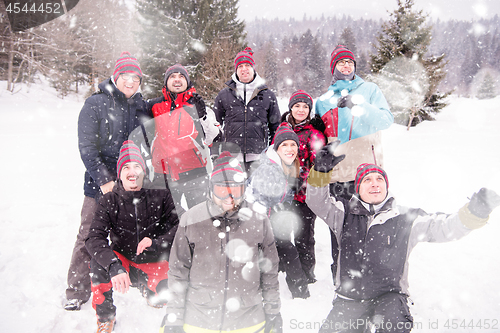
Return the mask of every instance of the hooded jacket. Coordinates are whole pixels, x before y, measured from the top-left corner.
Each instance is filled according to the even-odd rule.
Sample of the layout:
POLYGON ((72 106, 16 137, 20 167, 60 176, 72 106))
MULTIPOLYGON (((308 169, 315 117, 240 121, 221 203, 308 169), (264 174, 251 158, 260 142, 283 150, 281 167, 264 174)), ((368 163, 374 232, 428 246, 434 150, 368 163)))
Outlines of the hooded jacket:
POLYGON ((234 73, 232 79, 225 84, 228 86, 221 90, 215 100, 214 111, 218 123, 224 126, 222 136, 213 141, 235 143, 239 148, 241 153, 246 154, 256 154, 255 159, 270 143, 280 122, 281 117, 275 94, 265 85, 263 80, 257 74, 253 81, 247 84, 240 83, 234 73))
POLYGON ((168 302, 166 318, 176 318, 176 321, 164 320, 168 325, 177 326, 185 324, 207 329, 224 331, 250 327, 263 322, 266 314, 275 316, 280 310, 278 275, 278 257, 269 220, 265 217, 256 215, 244 201, 237 211, 225 212, 210 200, 195 206, 183 215, 175 237, 170 257, 169 288, 174 294, 174 299, 168 302))
MULTIPOLYGON (((467 235, 470 231, 483 225, 485 220, 473 216, 465 206, 456 214, 428 214, 421 209, 415 209, 398 206, 394 198, 389 194, 385 201, 376 207, 371 207, 354 195, 349 202, 344 199, 337 200, 329 194, 329 186, 316 187, 313 180, 308 179, 306 203, 319 218, 323 219, 334 233, 340 248, 335 285, 337 293, 342 297, 358 300, 369 300, 390 292, 408 295, 408 258, 413 248, 420 242, 443 242, 455 240, 467 235)), ((318 172, 313 169, 311 175, 318 172)))
POLYGON ((152 109, 154 115, 156 128, 156 134, 155 139, 152 145, 152 162, 156 173, 165 174, 169 175, 175 181, 180 180, 178 175, 195 169, 200 169, 200 173, 207 173, 205 168, 209 154, 208 148, 205 145, 205 134, 200 119, 206 117, 206 109, 203 101, 193 86, 181 93, 177 94, 171 94, 164 86, 163 91, 164 97, 162 101, 154 105, 152 109))
POLYGON ((365 163, 375 164, 383 167, 383 154, 380 131, 389 128, 394 120, 388 104, 379 87, 374 83, 366 82, 355 74, 354 80, 337 80, 329 87, 327 92, 318 98, 314 112, 322 118, 326 126, 325 134, 330 142, 338 138, 341 142, 336 151, 336 156, 346 153, 346 158, 335 167, 332 176, 331 182, 349 182, 355 179, 357 165, 365 163), (362 101, 351 110, 349 107, 337 108, 337 100, 341 97, 344 90, 362 101))
POLYGON ((81 157, 86 169, 85 173, 84 194, 95 199, 100 186, 116 179, 117 172, 116 167, 120 149, 124 141, 128 140, 130 133, 141 124, 152 118, 149 105, 142 99, 142 95, 138 93, 127 99, 110 78, 99 84, 99 92, 86 99, 79 116, 78 123, 78 142, 81 157))
POLYGON ((120 179, 112 190, 100 198, 85 244, 90 255, 103 267, 108 271, 111 264, 118 261, 115 251, 123 255, 128 259, 136 263, 157 262, 161 260, 168 260, 170 250, 178 224, 178 219, 170 192, 165 190, 142 189, 138 191, 125 191, 120 179), (138 243, 145 237, 152 238, 153 244, 139 255, 136 255, 138 243), (111 242, 111 246, 108 241, 108 235, 111 242))

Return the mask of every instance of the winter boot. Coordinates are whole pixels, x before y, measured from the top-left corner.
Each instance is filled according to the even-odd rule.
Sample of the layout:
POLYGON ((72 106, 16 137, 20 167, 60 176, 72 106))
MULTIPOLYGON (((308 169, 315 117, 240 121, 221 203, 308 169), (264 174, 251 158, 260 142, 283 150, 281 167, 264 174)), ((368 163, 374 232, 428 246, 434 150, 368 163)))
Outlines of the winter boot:
POLYGON ((140 284, 139 287, 141 294, 146 300, 148 305, 155 308, 161 308, 166 305, 166 301, 163 300, 157 295, 143 284, 140 284))
POLYGON ((109 333, 113 332, 116 321, 116 319, 112 318, 114 319, 108 319, 107 321, 103 321, 101 322, 98 318, 97 325, 97 332, 95 333, 109 333))
POLYGON ((308 289, 307 286, 302 286, 291 290, 292 296, 294 299, 297 298, 306 299, 310 297, 310 294, 308 289))
POLYGON ((79 311, 81 308, 82 304, 86 303, 85 302, 79 299, 69 299, 65 305, 64 304, 64 309, 68 311, 79 311))

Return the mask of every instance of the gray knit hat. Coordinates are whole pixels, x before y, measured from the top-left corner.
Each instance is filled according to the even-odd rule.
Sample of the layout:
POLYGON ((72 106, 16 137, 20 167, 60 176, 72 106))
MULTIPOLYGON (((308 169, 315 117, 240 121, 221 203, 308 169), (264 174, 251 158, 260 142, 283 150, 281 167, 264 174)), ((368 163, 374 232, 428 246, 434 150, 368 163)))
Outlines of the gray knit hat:
POLYGON ((191 85, 191 83, 188 72, 187 71, 181 64, 175 64, 166 70, 165 75, 164 82, 164 86, 168 85, 167 84, 168 79, 172 73, 179 73, 183 75, 186 79, 187 83, 187 86, 190 87, 191 85))

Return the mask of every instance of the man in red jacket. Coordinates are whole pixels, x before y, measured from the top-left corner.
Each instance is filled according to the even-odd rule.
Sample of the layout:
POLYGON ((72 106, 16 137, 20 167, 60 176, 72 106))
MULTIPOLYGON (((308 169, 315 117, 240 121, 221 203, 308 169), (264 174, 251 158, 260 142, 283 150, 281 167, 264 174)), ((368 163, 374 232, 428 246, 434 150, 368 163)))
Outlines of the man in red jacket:
POLYGON ((205 200, 208 188, 208 180, 207 165, 210 161, 208 147, 219 132, 213 112, 205 106, 203 99, 198 95, 189 78, 187 70, 179 63, 166 70, 163 91, 163 99, 154 105, 152 110, 155 120, 155 137, 152 147, 152 160, 156 181, 165 181, 172 193, 179 217, 187 209, 205 200), (182 207, 181 202, 183 195, 188 207, 182 207))

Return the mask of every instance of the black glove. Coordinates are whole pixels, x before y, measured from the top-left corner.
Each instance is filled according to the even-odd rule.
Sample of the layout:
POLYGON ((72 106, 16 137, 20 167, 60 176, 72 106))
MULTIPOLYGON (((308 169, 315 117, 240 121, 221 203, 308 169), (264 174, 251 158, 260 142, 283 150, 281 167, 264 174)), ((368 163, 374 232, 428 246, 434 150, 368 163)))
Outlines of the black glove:
POLYGON ((264 333, 282 333, 283 331, 282 327, 283 325, 283 321, 280 313, 279 313, 275 315, 270 315, 266 314, 265 319, 265 326, 264 333))
POLYGON ((161 332, 166 333, 185 333, 183 326, 164 326, 163 329, 163 331, 160 330, 161 332))
POLYGON ((199 119, 204 119, 207 113, 206 110, 206 106, 204 101, 200 95, 196 94, 194 94, 193 97, 194 104, 196 108, 198 115, 199 119))
POLYGON ((317 115, 315 115, 310 121, 310 123, 315 129, 321 131, 323 134, 325 131, 326 127, 323 120, 317 115))
POLYGON ((474 215, 481 218, 487 218, 494 208, 500 205, 500 197, 495 191, 485 188, 481 188, 478 192, 473 194, 470 200, 468 207, 469 211, 474 215))
POLYGON ((330 171, 339 163, 345 158, 345 154, 338 156, 334 156, 334 152, 340 143, 340 141, 336 140, 324 146, 317 154, 315 159, 314 170, 325 173, 327 173, 330 171))
POLYGON ((342 108, 346 107, 352 109, 352 108, 354 105, 352 101, 352 97, 351 95, 348 95, 340 97, 337 102, 337 107, 342 108))

